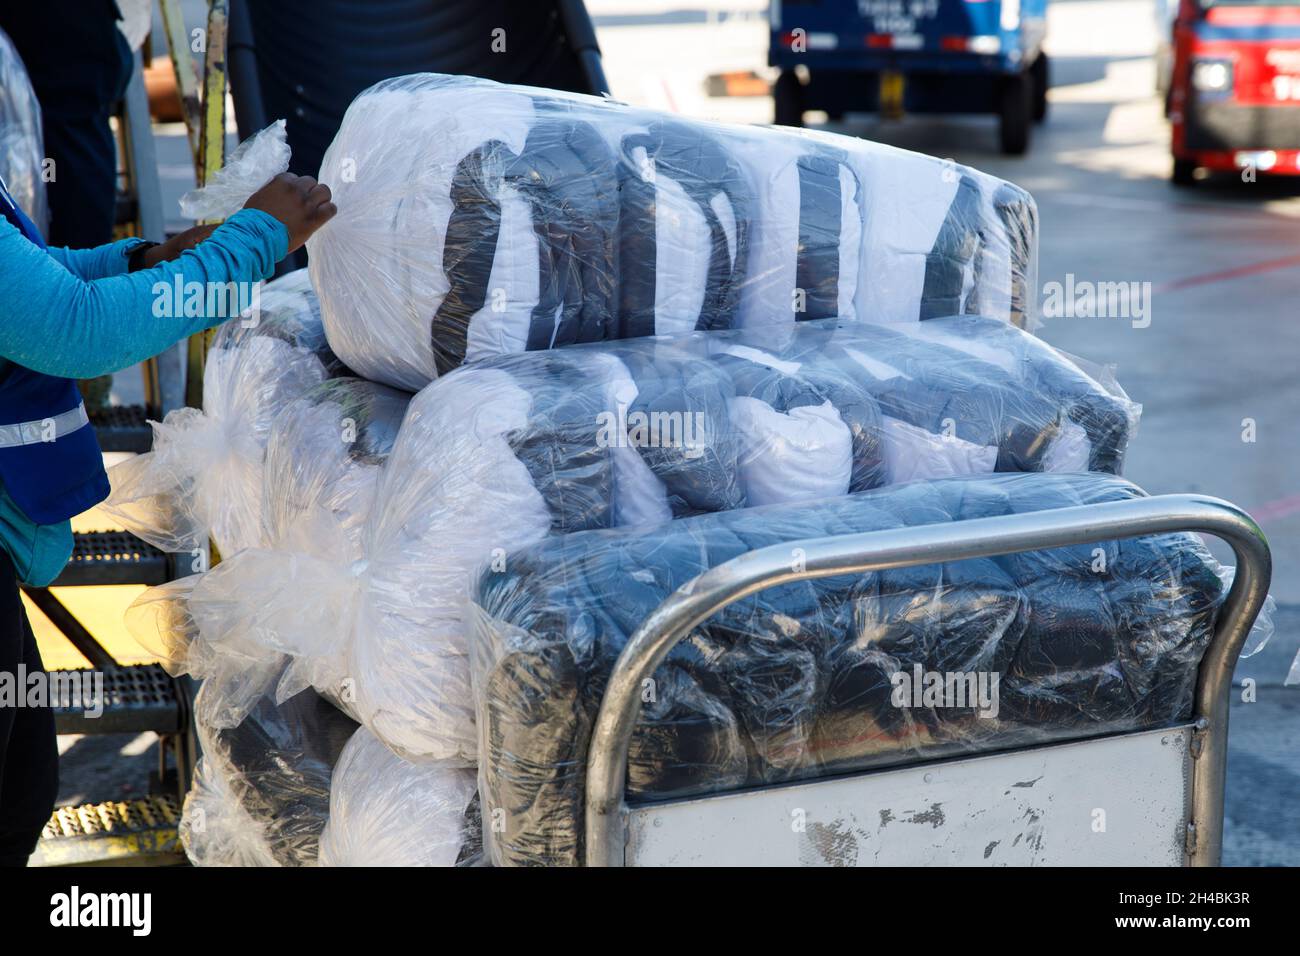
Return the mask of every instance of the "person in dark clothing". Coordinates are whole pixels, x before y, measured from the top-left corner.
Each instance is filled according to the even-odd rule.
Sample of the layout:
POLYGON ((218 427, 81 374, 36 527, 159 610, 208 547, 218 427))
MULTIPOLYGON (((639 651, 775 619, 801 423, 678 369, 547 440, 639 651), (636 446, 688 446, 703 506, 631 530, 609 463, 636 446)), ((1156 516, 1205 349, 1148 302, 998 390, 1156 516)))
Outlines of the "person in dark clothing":
POLYGON ((51 245, 88 249, 111 241, 115 222, 117 149, 109 121, 116 104, 124 95, 133 67, 133 55, 117 23, 122 18, 116 0, 42 0, 38 3, 8 3, 0 5, 0 27, 9 35, 22 58, 41 107, 45 156, 52 161, 47 187, 50 216, 48 239, 51 245))
MULTIPOLYGON (((0 822, 0 867, 23 866, 34 849, 56 799, 58 787, 58 759, 53 712, 49 707, 0 706, 0 822), (22 772, 5 773, 6 765, 22 768, 22 772)), ((22 603, 13 563, 5 551, 0 548, 0 631, 17 639, 0 640, 0 674, 32 674, 43 673, 41 657, 22 603)), ((15 685, 14 694, 22 695, 25 688, 15 685)))

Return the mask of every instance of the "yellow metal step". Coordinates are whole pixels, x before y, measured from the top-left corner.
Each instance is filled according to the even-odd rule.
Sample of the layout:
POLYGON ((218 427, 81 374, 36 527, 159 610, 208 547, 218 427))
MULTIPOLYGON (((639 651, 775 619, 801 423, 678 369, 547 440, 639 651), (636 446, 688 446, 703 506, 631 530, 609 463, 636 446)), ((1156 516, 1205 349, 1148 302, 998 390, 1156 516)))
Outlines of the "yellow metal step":
POLYGON ((175 797, 168 795, 152 795, 146 797, 56 809, 44 830, 36 851, 30 861, 31 866, 160 865, 178 865, 187 862, 178 835, 180 812, 175 797))

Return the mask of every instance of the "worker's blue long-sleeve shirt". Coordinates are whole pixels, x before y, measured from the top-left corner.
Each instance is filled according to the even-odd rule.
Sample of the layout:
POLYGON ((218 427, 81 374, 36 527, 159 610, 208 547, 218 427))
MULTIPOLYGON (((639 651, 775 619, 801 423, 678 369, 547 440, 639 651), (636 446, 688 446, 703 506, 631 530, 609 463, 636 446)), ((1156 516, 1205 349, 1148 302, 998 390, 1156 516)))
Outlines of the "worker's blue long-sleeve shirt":
MULTIPOLYGON (((42 249, 27 240, 17 228, 0 218, 0 358, 46 374, 69 378, 87 378, 120 370, 159 353, 186 336, 224 322, 229 316, 185 316, 183 308, 156 309, 159 282, 174 290, 179 275, 181 283, 248 283, 267 280, 287 252, 288 232, 276 218, 257 210, 242 210, 230 218, 199 246, 156 268, 127 273, 127 257, 139 240, 127 240, 88 250, 42 249)), ((46 584, 61 572, 72 550, 70 523, 38 527, 25 516, 0 485, 0 545, 11 555, 21 581, 36 585, 46 584)))

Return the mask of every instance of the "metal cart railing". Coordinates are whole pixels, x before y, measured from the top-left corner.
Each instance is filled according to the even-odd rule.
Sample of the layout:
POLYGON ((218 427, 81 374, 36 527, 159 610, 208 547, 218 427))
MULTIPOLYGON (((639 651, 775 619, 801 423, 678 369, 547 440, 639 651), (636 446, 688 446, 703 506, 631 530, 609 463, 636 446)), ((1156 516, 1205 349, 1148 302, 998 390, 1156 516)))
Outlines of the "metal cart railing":
POLYGON ((701 574, 660 605, 635 632, 615 665, 593 730, 586 781, 585 860, 588 866, 703 864, 900 863, 996 864, 1027 863, 1218 865, 1221 853, 1230 687, 1235 662, 1268 593, 1272 560, 1266 538, 1248 514, 1220 498, 1183 494, 803 541, 756 550, 701 574), (630 740, 641 709, 641 688, 674 646, 713 614, 746 596, 788 582, 1055 548, 1178 531, 1199 532, 1224 539, 1236 554, 1236 572, 1199 670, 1192 720, 1186 725, 1066 742, 966 758, 914 762, 906 766, 680 801, 627 806, 624 791, 630 740), (1110 830, 1096 830, 1097 809, 1109 810, 1110 830), (884 836, 894 821, 924 825, 895 827, 902 837, 884 836))

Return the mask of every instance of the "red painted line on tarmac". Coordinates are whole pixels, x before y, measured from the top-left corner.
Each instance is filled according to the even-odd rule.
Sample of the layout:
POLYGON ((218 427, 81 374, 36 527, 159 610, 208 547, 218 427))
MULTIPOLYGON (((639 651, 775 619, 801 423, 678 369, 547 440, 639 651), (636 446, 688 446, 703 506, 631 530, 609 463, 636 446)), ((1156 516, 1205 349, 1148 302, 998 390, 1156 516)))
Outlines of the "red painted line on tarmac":
POLYGON ((1278 519, 1300 511, 1300 494, 1273 500, 1256 508, 1249 509, 1248 512, 1255 521, 1260 522, 1278 519))
POLYGON ((670 111, 676 113, 679 111, 668 82, 665 77, 661 77, 661 86, 665 95, 670 111))
POLYGON ((1155 287, 1154 292, 1164 292, 1175 291, 1221 281, 1225 281, 1292 267, 1300 266, 1300 254, 1271 260, 1267 260, 1240 267, 1192 276, 1167 282, 1155 287))

